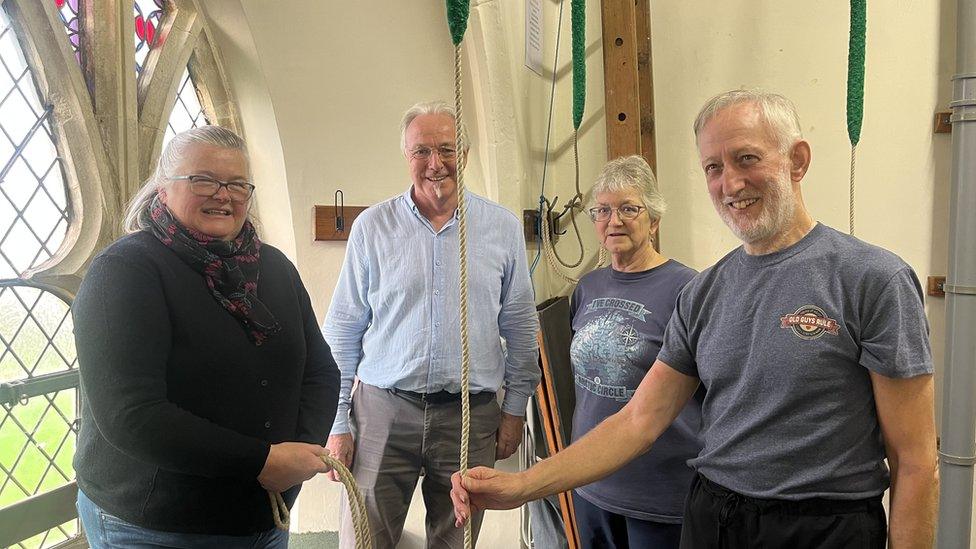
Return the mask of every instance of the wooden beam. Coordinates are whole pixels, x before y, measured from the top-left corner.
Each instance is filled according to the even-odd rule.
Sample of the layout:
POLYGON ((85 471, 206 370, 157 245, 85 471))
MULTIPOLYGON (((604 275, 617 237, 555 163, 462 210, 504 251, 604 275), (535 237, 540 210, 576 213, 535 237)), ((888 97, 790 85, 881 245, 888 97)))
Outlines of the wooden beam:
MULTIPOLYGON (((602 9, 607 152, 608 160, 623 156, 638 154, 644 157, 655 174, 657 173, 650 24, 650 0, 602 0, 602 9)), ((659 250, 660 232, 654 237, 654 247, 659 250)))
POLYGON ((640 137, 640 153, 648 163, 655 174, 657 173, 653 86, 650 23, 650 0, 637 0, 635 7, 635 29, 637 52, 637 71, 639 95, 640 137))
POLYGON ((641 152, 640 93, 638 82, 638 53, 635 0, 602 0, 602 15, 607 145, 608 160, 641 152))

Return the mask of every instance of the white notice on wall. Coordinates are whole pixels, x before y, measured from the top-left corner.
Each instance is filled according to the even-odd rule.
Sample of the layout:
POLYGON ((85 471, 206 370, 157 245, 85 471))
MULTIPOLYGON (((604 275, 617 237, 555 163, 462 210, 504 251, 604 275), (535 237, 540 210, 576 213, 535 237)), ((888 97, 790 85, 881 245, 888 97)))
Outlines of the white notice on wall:
POLYGON ((543 51, 542 32, 542 0, 525 0, 525 66, 540 76, 543 76, 543 62, 542 55, 543 51))

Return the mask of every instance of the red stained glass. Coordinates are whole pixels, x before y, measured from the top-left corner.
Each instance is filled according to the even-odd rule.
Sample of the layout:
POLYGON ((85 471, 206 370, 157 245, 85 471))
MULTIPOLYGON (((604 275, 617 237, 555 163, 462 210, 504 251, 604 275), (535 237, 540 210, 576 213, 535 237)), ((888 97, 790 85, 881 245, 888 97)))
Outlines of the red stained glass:
POLYGON ((165 0, 137 0, 133 3, 135 23, 134 27, 135 33, 135 52, 137 73, 140 72, 151 49, 159 45, 156 41, 158 36, 157 31, 165 12, 165 0))

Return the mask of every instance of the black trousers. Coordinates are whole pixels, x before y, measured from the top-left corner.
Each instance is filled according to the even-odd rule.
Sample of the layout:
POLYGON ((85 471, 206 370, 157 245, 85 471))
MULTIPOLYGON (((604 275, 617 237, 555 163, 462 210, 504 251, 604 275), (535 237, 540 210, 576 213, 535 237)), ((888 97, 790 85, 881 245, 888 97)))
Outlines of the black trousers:
POLYGON ((835 500, 818 498, 796 501, 775 500, 752 498, 736 493, 697 475, 686 503, 680 548, 685 549, 847 549, 885 549, 887 533, 886 519, 880 496, 857 500, 835 500))

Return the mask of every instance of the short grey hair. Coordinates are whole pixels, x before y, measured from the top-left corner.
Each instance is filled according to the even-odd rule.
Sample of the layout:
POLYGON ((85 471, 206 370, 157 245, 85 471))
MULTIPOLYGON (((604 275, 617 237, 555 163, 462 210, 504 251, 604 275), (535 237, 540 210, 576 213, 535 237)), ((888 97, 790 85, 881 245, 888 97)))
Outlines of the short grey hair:
POLYGON ((620 192, 630 189, 637 191, 652 220, 660 220, 666 211, 667 204, 657 185, 656 179, 650 167, 644 158, 640 154, 616 158, 608 162, 603 168, 597 178, 590 192, 590 200, 591 204, 595 203, 597 196, 604 193, 615 192, 620 192))
POLYGON ((756 106, 762 119, 772 131, 778 143, 781 152, 786 153, 798 141, 803 139, 798 115, 794 104, 784 96, 759 89, 741 89, 728 91, 713 97, 706 102, 695 119, 694 126, 694 132, 697 139, 704 126, 717 114, 727 108, 741 104, 752 104, 756 106))
MULTIPOLYGON (((232 130, 219 126, 205 125, 184 131, 174 136, 165 147, 156 162, 153 173, 129 202, 126 208, 122 228, 125 233, 133 233, 145 229, 144 223, 140 220, 141 214, 149 205, 167 181, 173 170, 180 160, 189 146, 202 143, 228 149, 241 151, 248 160, 246 142, 232 130)), ((250 171, 250 161, 247 167, 250 171)))
MULTIPOLYGON (((424 115, 442 115, 449 116, 452 120, 456 118, 456 112, 454 108, 443 101, 429 101, 425 102, 420 102, 415 104, 405 111, 401 120, 400 129, 400 142, 401 150, 406 156, 406 132, 411 123, 418 117, 424 115)), ((464 152, 468 150, 470 146, 467 135, 463 122, 460 129, 464 152)))

